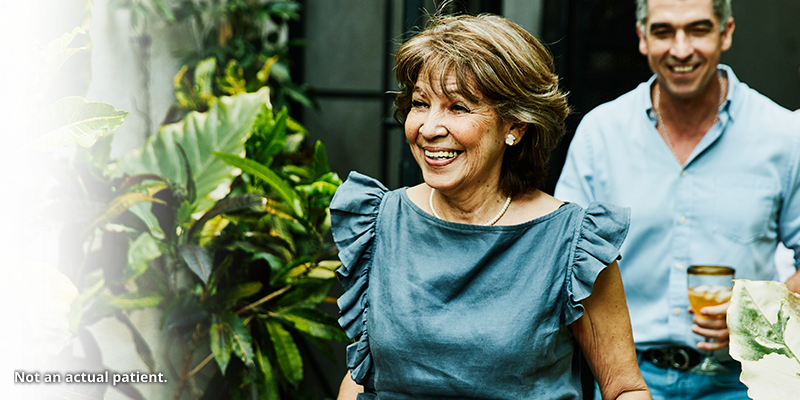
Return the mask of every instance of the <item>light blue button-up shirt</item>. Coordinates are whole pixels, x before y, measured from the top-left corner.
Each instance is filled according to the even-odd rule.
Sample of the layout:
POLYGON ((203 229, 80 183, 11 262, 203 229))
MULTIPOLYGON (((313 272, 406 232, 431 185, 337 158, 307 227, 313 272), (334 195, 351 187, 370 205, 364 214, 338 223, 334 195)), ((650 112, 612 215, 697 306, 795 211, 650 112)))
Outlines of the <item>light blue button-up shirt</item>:
POLYGON ((585 206, 596 200, 632 208, 630 233, 621 249, 622 258, 619 262, 631 317, 635 342, 638 350, 665 345, 694 345, 703 338, 691 332, 692 318, 687 311, 687 267, 700 264, 730 265, 736 269, 736 277, 757 280, 778 280, 773 255, 779 241, 795 251, 795 269, 800 266, 800 115, 784 109, 738 80, 729 67, 720 64, 719 72, 728 78, 728 95, 718 114, 719 120, 704 136, 682 168, 658 132, 650 95, 655 76, 632 91, 591 111, 582 120, 571 143, 565 165, 555 191, 556 198, 585 206))

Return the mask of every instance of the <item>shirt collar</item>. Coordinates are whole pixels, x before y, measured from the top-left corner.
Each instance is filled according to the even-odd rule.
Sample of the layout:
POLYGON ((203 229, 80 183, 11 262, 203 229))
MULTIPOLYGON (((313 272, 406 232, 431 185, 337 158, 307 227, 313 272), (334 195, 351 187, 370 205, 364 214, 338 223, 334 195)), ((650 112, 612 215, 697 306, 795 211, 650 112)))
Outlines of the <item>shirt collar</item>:
MULTIPOLYGON (((736 92, 740 82, 730 67, 723 64, 718 64, 717 67, 718 72, 728 79, 728 85, 726 98, 718 113, 721 121, 726 118, 734 119, 735 115, 731 110, 736 103, 736 92)), ((649 119, 654 122, 656 121, 656 116, 650 94, 650 90, 656 79, 656 74, 653 74, 643 87, 642 105, 645 109, 645 112, 649 119)))

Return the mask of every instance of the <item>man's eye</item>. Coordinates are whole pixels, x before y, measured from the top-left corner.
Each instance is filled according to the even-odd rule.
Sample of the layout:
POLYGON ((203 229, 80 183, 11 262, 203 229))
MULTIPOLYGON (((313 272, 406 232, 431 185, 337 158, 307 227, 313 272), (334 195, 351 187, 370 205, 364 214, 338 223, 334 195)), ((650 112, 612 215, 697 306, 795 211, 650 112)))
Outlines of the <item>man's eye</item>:
POLYGON ((695 36, 702 36, 706 35, 710 33, 711 29, 705 28, 695 28, 690 31, 691 34, 695 36))

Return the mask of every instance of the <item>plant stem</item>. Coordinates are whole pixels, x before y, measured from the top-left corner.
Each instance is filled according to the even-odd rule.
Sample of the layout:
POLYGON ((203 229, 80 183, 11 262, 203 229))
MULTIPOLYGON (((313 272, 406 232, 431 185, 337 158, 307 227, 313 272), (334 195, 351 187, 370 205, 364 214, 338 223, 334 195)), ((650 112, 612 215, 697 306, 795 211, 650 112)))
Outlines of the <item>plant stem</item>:
POLYGON ((173 400, 180 400, 183 391, 188 379, 189 369, 191 365, 191 362, 193 358, 193 351, 189 351, 184 362, 183 370, 182 371, 180 380, 176 389, 175 395, 173 396, 173 400))
POLYGON ((189 373, 194 354, 195 351, 198 345, 198 341, 200 330, 200 324, 197 324, 190 344, 187 349, 183 341, 179 341, 182 347, 187 354, 184 363, 180 379, 176 389, 175 395, 173 396, 173 400, 180 400, 184 389, 189 378, 189 373))
POLYGON ((200 363, 193 369, 188 373, 188 377, 191 377, 197 373, 206 365, 212 360, 214 356, 213 353, 212 354, 208 354, 210 355, 200 363))
POLYGON ((260 299, 255 302, 248 305, 235 312, 235 314, 240 315, 247 311, 252 309, 290 290, 294 286, 291 284, 280 289, 275 291, 260 299))

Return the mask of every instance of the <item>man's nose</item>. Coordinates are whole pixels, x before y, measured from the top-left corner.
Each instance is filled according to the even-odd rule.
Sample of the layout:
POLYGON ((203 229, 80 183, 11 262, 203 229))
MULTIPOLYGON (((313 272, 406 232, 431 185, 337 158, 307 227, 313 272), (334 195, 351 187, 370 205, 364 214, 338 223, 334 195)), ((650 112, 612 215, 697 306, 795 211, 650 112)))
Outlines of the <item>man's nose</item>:
POLYGON ((684 31, 680 30, 676 33, 670 49, 670 55, 678 59, 683 60, 687 59, 692 55, 694 51, 691 39, 684 31))

